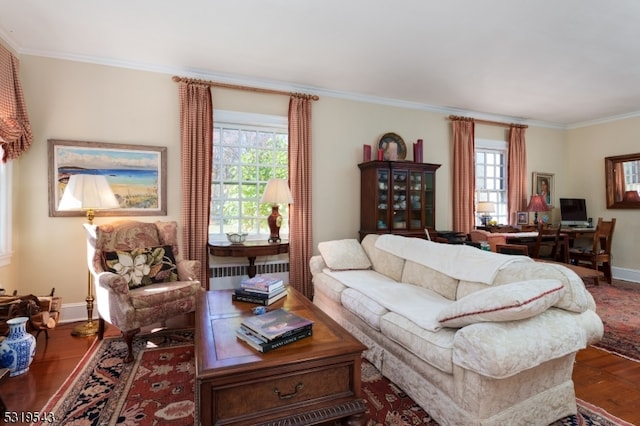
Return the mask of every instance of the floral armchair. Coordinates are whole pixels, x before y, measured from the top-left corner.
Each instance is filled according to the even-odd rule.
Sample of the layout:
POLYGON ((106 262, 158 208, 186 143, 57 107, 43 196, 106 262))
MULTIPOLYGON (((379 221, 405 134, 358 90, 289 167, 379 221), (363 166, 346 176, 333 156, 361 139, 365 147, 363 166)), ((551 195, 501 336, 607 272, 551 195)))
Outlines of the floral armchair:
POLYGON ((95 303, 99 316, 99 339, 104 337, 105 321, 120 329, 127 345, 126 363, 133 361, 132 339, 140 331, 141 327, 164 322, 170 317, 195 311, 197 293, 203 290, 198 279, 201 266, 199 261, 184 260, 180 254, 177 239, 177 222, 159 222, 151 223, 126 220, 102 225, 84 224, 88 242, 88 264, 93 277, 95 292, 95 303))

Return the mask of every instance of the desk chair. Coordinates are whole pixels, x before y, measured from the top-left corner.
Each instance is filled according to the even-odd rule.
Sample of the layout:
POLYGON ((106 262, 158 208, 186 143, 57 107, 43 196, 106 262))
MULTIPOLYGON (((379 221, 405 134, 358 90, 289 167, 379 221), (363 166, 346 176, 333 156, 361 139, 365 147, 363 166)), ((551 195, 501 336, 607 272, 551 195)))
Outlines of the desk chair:
MULTIPOLYGON (((605 221, 600 217, 597 222, 596 229, 594 233, 591 247, 579 248, 572 248, 568 251, 571 262, 577 265, 586 266, 598 271, 602 271, 607 282, 611 283, 612 278, 611 267, 612 256, 611 251, 613 234, 615 227, 616 219, 612 217, 611 221, 605 221)), ((598 278, 596 278, 596 284, 598 284, 598 278)))
POLYGON ((568 236, 561 234, 561 227, 559 226, 555 228, 539 227, 538 233, 531 257, 538 259, 543 259, 557 261, 561 261, 565 263, 569 263, 569 259, 568 236))

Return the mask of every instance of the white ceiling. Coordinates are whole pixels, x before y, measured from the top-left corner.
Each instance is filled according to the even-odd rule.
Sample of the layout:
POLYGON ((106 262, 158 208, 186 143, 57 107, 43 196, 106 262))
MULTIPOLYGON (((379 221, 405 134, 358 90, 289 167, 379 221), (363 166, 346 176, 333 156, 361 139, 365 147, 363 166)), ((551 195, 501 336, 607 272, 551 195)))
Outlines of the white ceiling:
POLYGON ((640 2, 636 0, 315 0, 48 0, 0 0, 0 37, 20 54, 38 55, 147 70, 234 83, 383 102, 491 119, 499 117, 531 124, 565 127, 640 114, 640 2))

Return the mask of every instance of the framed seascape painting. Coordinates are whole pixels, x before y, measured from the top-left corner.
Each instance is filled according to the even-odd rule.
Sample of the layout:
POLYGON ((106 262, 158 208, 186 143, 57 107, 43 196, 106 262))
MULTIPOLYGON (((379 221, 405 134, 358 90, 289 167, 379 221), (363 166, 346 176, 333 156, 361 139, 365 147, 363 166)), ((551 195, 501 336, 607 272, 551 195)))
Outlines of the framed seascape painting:
POLYGON ((554 174, 548 173, 537 172, 533 172, 532 187, 532 194, 542 195, 545 201, 549 207, 553 207, 553 197, 555 196, 554 185, 554 174))
POLYGON ((50 139, 48 143, 49 177, 49 216, 84 216, 86 212, 77 210, 65 211, 58 209, 59 204, 70 177, 75 174, 104 175, 120 206, 117 210, 100 210, 100 216, 150 216, 167 214, 166 199, 166 147, 104 143, 98 142, 56 140, 50 139))

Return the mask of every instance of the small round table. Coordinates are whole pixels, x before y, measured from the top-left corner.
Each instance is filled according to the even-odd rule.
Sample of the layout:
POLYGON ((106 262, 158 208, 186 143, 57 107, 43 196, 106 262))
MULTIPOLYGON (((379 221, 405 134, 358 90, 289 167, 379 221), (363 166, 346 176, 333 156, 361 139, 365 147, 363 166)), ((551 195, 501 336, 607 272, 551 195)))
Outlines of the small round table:
POLYGON ((289 243, 286 239, 279 242, 257 241, 246 241, 243 243, 230 243, 218 242, 209 244, 209 251, 211 255, 225 257, 247 257, 249 261, 248 274, 249 278, 255 277, 256 273, 255 259, 259 256, 267 256, 288 253, 289 249, 289 243))

